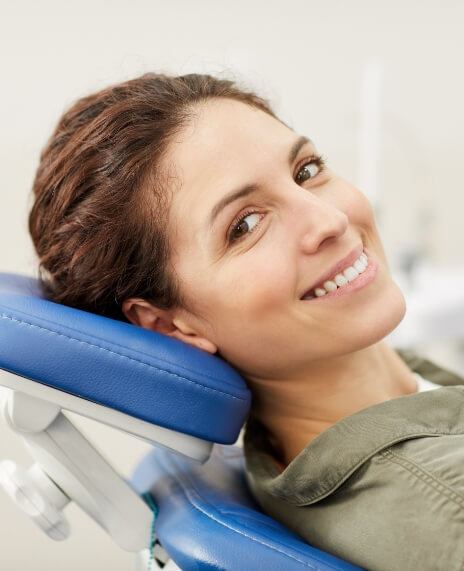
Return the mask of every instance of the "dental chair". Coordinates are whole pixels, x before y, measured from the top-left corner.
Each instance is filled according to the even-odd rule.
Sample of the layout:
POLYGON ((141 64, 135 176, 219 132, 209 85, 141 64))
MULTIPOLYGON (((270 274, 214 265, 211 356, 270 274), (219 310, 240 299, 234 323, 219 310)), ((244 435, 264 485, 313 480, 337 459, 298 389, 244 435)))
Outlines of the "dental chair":
POLYGON ((51 302, 42 296, 36 279, 0 272, 0 411, 5 423, 20 436, 36 462, 27 471, 5 459, 0 464, 0 484, 22 510, 53 540, 65 539, 71 530, 63 510, 73 500, 124 549, 135 553, 135 569, 163 568, 167 570, 296 570, 331 571, 360 569, 312 546, 262 512, 246 488, 242 447, 234 445, 250 408, 251 396, 242 377, 222 359, 169 337, 129 324, 51 302), (68 410, 117 428, 154 445, 137 467, 130 482, 120 476, 65 415, 68 410))

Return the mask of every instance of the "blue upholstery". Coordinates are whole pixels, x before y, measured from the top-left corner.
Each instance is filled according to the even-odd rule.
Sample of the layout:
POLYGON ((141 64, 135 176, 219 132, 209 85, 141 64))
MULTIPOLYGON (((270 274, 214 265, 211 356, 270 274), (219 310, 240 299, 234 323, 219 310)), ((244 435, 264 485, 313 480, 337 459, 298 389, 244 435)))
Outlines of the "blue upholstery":
POLYGON ((216 445, 210 458, 205 464, 200 466, 165 450, 156 449, 145 457, 135 471, 132 482, 139 492, 151 491, 159 511, 155 524, 155 533, 164 547, 182 570, 287 571, 301 570, 326 571, 358 570, 359 568, 309 545, 276 521, 260 512, 247 490, 243 469, 244 463, 241 448, 216 445))
MULTIPOLYGON (((215 442, 234 443, 250 407, 250 394, 241 376, 221 359, 165 336, 128 324, 50 302, 42 297, 35 279, 0 272, 0 368, 24 377, 156 424, 215 442)), ((202 466, 158 448, 147 456, 136 471, 133 484, 141 492, 151 489, 159 509, 156 531, 164 547, 183 570, 289 570, 302 569, 318 571, 359 569, 308 545, 284 527, 259 511, 249 494, 243 476, 243 459, 239 447, 216 446, 209 461, 202 466)))
POLYGON ((222 359, 169 337, 129 324, 51 302, 41 297, 36 280, 12 274, 0 273, 0 368, 128 414, 151 423, 215 442, 224 443, 235 442, 249 410, 251 400, 249 391, 240 375, 222 359))

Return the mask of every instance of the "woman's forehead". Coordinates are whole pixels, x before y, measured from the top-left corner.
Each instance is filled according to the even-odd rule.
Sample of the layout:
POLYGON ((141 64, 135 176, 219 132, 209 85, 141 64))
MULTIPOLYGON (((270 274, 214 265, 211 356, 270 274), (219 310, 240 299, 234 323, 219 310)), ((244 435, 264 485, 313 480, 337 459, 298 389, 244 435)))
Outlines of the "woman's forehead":
POLYGON ((285 152, 295 137, 295 133, 275 118, 261 110, 240 102, 223 99, 218 99, 203 105, 193 119, 179 135, 170 147, 168 159, 182 190, 188 189, 189 194, 198 192, 202 194, 211 188, 216 193, 243 182, 243 177, 257 176, 260 162, 264 164, 285 152))
POLYGON ((191 175, 195 177, 198 171, 207 168, 209 172, 213 170, 222 171, 224 160, 238 159, 242 162, 248 158, 247 152, 258 149, 264 152, 269 151, 278 152, 278 147, 286 148, 289 140, 294 139, 294 132, 268 113, 244 103, 227 99, 216 99, 203 104, 183 131, 170 149, 170 159, 177 169, 181 169, 185 177, 191 175))

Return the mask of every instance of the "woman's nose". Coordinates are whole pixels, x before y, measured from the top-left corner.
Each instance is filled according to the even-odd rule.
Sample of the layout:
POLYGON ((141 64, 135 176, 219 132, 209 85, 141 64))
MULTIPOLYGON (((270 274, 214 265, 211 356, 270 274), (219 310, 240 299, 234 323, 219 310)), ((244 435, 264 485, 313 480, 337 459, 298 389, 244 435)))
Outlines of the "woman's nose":
POLYGON ((303 227, 301 238, 301 248, 304 253, 308 254, 312 254, 318 251, 324 243, 333 241, 344 234, 348 226, 348 216, 341 210, 336 207, 321 200, 312 200, 309 214, 307 210, 300 212, 300 216, 304 216, 303 227))

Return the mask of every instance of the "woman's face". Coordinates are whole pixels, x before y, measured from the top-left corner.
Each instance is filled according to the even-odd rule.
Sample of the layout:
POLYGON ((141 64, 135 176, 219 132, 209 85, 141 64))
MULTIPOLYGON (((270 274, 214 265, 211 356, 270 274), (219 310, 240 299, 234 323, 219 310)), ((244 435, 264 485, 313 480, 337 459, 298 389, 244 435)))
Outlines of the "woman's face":
POLYGON ((263 111, 233 100, 217 99, 198 107, 195 118, 170 146, 167 163, 177 180, 170 216, 174 249, 172 261, 189 308, 176 314, 196 333, 208 339, 218 348, 219 354, 247 376, 283 378, 289 374, 303 370, 317 360, 343 355, 378 342, 396 327, 405 314, 405 298, 391 278, 371 206, 364 194, 329 169, 320 166, 314 144, 263 111), (302 301, 302 296, 340 260, 358 248, 365 248, 370 262, 377 265, 375 276, 364 287, 343 295, 302 301))

